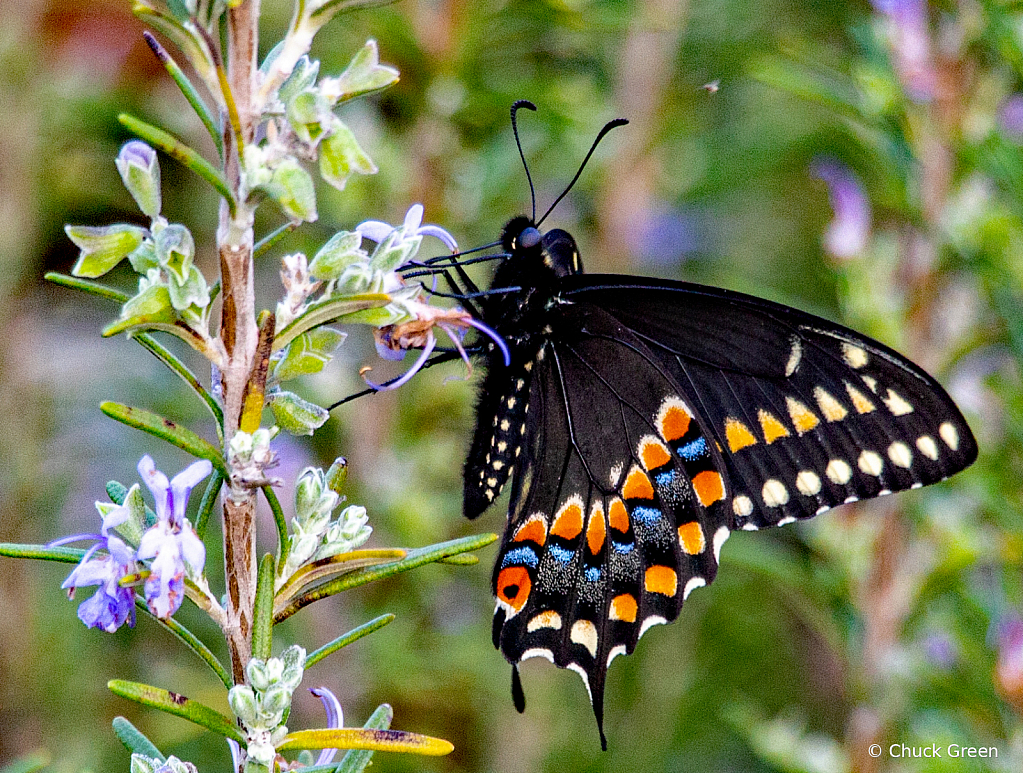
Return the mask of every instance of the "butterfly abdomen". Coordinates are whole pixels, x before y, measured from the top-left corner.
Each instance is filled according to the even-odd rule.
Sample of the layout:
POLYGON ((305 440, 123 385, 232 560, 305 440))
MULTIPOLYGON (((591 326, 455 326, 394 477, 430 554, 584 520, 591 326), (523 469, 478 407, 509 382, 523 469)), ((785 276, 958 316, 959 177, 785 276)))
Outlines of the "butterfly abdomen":
POLYGON ((508 480, 521 454, 529 407, 529 389, 532 378, 532 359, 519 348, 512 348, 512 363, 506 366, 502 358, 491 353, 487 360, 486 375, 480 383, 476 409, 476 427, 464 470, 464 487, 463 510, 466 517, 475 518, 484 512, 500 494, 508 480))

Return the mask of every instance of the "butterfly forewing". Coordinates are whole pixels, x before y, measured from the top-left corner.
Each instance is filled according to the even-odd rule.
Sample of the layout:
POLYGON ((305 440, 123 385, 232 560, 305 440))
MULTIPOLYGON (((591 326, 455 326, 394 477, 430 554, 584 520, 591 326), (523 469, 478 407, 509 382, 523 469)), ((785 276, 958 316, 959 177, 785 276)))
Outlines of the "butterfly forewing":
POLYGON ((966 467, 976 458, 976 444, 961 413, 941 387, 922 370, 892 350, 849 329, 781 305, 732 292, 686 284, 633 278, 592 276, 567 279, 562 293, 570 301, 598 305, 643 339, 664 369, 675 376, 692 397, 693 407, 724 454, 732 510, 738 528, 754 529, 812 516, 837 505, 938 482, 966 467))

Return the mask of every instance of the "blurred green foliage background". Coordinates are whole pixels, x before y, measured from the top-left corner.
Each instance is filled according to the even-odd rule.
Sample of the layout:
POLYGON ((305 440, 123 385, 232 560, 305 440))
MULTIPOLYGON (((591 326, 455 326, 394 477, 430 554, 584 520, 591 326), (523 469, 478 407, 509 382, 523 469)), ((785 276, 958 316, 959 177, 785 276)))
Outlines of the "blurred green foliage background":
MULTIPOLYGON (((621 114, 632 122, 607 138, 578 185, 547 223, 575 233, 588 268, 698 280, 772 298, 855 326, 910 355, 942 380, 966 412, 981 446, 975 467, 945 485, 846 508, 807 524, 729 540, 716 584, 693 595, 676 625, 651 630, 633 657, 615 662, 606 693, 609 752, 601 753, 586 695, 576 676, 535 660, 523 667, 528 712, 516 715, 509 696, 509 667, 490 645, 490 549, 476 568, 433 566, 317 605, 287 624, 285 636, 311 648, 380 613, 395 612, 397 622, 310 670, 306 686, 327 685, 340 697, 349 724, 361 724, 381 701, 394 705, 396 727, 449 738, 457 751, 439 760, 376 755, 377 771, 521 771, 1018 771, 1023 769, 1023 500, 1023 391, 1023 30, 1023 3, 991 0, 933 2, 785 0, 406 0, 345 15, 327 27, 312 50, 326 75, 338 72, 369 36, 403 76, 396 88, 343 110, 381 172, 320 196, 320 221, 293 235, 261 263, 261 306, 277 302, 279 255, 315 249, 337 230, 370 218, 397 222, 417 200, 467 248, 493 240, 508 217, 526 210, 529 195, 507 118, 512 101, 528 97, 541 109, 521 115, 521 134, 543 209, 564 187, 601 124, 621 114), (822 158, 855 176, 869 200, 871 219, 848 242, 823 241, 833 217, 827 185, 811 173, 822 158), (873 744, 996 746, 998 760, 874 759, 866 751, 873 744)), ((39 542, 91 529, 106 480, 134 481, 136 460, 148 450, 170 474, 188 461, 103 418, 96 407, 103 398, 146 407, 201 429, 201 407, 151 358, 128 340, 100 341, 99 330, 117 309, 42 282, 45 270, 68 271, 77 252, 61 231, 65 223, 104 224, 137 218, 112 162, 126 136, 115 115, 127 110, 199 143, 202 129, 148 50, 126 0, 4 0, 0 19, 0 542, 39 542)), ((58 587, 69 567, 0 562, 0 765, 43 747, 58 771, 127 770, 127 757, 109 729, 112 717, 124 713, 163 749, 208 770, 229 768, 229 752, 189 724, 129 705, 105 690, 109 678, 134 679, 173 689, 227 710, 216 681, 148 619, 113 636, 83 627, 58 587)), ((471 428, 472 386, 438 367, 399 391, 347 404, 314 440, 282 442, 282 478, 343 453, 351 461, 349 500, 369 507, 374 546, 416 546, 504 525, 500 506, 471 526, 460 518, 460 468, 471 428)), ((165 215, 192 228, 206 276, 215 275, 216 197, 195 178, 164 160, 165 215)), ((367 331, 357 329, 327 373, 304 384, 309 398, 328 404, 359 388, 358 366, 378 363, 367 331)), ((284 0, 264 1, 264 53, 280 35, 292 11, 284 0)), ((318 700, 297 696, 291 728, 322 725, 318 700)), ((217 634, 185 605, 185 621, 213 643, 217 634)), ((261 545, 273 545, 268 513, 261 545)))

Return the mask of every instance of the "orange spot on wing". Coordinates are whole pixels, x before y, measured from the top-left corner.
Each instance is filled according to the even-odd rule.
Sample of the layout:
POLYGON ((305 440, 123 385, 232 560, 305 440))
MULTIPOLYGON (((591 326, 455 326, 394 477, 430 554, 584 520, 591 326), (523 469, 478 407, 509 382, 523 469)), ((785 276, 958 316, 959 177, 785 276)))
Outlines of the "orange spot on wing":
POLYGON ((737 419, 730 417, 725 422, 726 438, 731 452, 735 452, 743 448, 757 443, 757 439, 746 425, 737 419))
POLYGON ((820 422, 819 418, 803 403, 793 398, 789 397, 787 403, 789 414, 797 433, 801 435, 815 428, 820 422))
POLYGON ((757 413, 766 442, 769 444, 782 437, 786 437, 790 434, 780 420, 772 414, 762 409, 757 413))
POLYGON ((582 532, 583 524, 583 512, 581 504, 575 501, 570 501, 564 505, 558 514, 550 530, 551 534, 566 540, 573 540, 582 532))
POLYGON ((698 498, 702 505, 706 507, 715 502, 724 498, 724 486, 722 477, 717 471, 703 471, 693 477, 692 482, 698 498))
POLYGON ((609 615, 610 620, 618 620, 629 623, 635 622, 637 616, 638 606, 636 599, 630 594, 622 594, 612 599, 609 615))
POLYGON ((680 545, 685 552, 690 555, 696 555, 702 553, 706 546, 705 536, 703 530, 698 522, 693 521, 682 525, 678 527, 678 534, 680 545))
POLYGON ((521 526, 515 533, 513 541, 518 542, 527 541, 531 541, 543 546, 546 540, 546 528, 544 522, 539 518, 534 517, 521 526))
POLYGON ((592 509, 587 527, 587 531, 586 538, 590 553, 594 555, 598 554, 603 546, 605 540, 606 530, 603 509, 598 505, 592 509))
POLYGON ((640 455, 644 468, 649 471, 663 466, 671 462, 671 457, 666 447, 661 443, 655 440, 651 437, 647 441, 643 443, 640 449, 640 455))
POLYGON ((520 611, 525 604, 531 591, 531 581, 528 571, 522 566, 510 566, 500 572, 497 579, 497 595, 499 599, 506 603, 516 612, 520 611))
POLYGON ((669 403, 663 410, 659 418, 659 424, 658 428, 662 437, 667 441, 674 441, 684 436, 688 430, 691 417, 681 405, 669 403))
POLYGON ((635 465, 629 473, 622 491, 622 496, 626 499, 654 499, 654 490, 651 482, 648 476, 635 465))
POLYGON ((609 509, 609 523, 612 529, 624 534, 628 532, 630 523, 627 510, 622 500, 618 498, 614 498, 611 502, 609 509))
POLYGON ((648 568, 645 573, 644 584, 645 589, 649 592, 662 594, 668 596, 674 596, 677 590, 677 573, 670 567, 659 565, 655 565, 648 568))

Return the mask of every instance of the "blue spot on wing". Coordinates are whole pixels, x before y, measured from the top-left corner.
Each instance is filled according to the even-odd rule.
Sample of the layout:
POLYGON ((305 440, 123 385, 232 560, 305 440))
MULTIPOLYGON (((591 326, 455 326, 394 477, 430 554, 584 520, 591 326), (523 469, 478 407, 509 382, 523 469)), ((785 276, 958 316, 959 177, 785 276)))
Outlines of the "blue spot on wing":
POLYGON ((612 546, 615 551, 621 554, 626 554, 632 551, 634 547, 634 543, 620 543, 612 541, 612 546))
POLYGON ((646 507, 637 506, 632 511, 631 516, 637 520, 647 525, 654 524, 662 518, 662 514, 659 509, 646 507))
POLYGON ((672 486, 676 476, 676 471, 673 469, 656 475, 655 479, 658 486, 662 488, 669 488, 672 486))
POLYGON ((549 550, 556 560, 563 563, 568 563, 574 555, 574 551, 566 549, 557 545, 551 545, 549 550))
POLYGON ((708 451, 706 440, 703 436, 693 441, 678 449, 677 454, 687 461, 692 461, 706 455, 708 451))
POLYGON ((600 578, 601 572, 599 568, 594 567, 590 567, 585 570, 585 577, 587 581, 593 582, 597 582, 600 578))
POLYGON ((538 557, 532 548, 524 546, 509 551, 503 558, 501 564, 502 568, 512 564, 527 565, 535 568, 538 563, 538 557))

